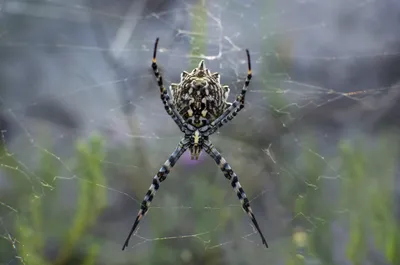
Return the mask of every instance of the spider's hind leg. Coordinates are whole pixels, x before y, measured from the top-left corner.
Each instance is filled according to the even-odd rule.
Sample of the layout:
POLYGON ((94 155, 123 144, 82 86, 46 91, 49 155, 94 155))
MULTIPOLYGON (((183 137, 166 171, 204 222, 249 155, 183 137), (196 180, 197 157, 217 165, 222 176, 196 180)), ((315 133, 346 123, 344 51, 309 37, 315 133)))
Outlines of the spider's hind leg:
POLYGON ((204 150, 214 159, 217 164, 221 169, 227 179, 231 181, 231 185, 236 193, 238 197, 241 202, 243 210, 247 213, 253 223, 259 234, 262 240, 262 242, 268 249, 268 245, 260 229, 254 214, 251 209, 249 200, 239 182, 238 177, 231 167, 226 161, 212 144, 209 140, 204 142, 204 150))
POLYGON ((128 245, 130 239, 137 227, 140 221, 145 215, 148 211, 150 204, 152 201, 156 192, 159 188, 160 183, 165 180, 171 169, 175 164, 188 147, 189 141, 185 138, 180 141, 180 142, 175 150, 165 162, 158 172, 153 178, 152 183, 147 192, 141 204, 141 206, 137 216, 130 232, 123 246, 122 250, 124 250, 128 245))

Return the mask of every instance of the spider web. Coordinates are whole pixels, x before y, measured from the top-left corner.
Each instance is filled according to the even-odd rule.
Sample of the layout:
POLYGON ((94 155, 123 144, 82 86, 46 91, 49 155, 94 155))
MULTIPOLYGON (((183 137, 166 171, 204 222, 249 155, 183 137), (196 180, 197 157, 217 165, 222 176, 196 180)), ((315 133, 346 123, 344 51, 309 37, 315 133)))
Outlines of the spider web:
MULTIPOLYGON (((400 40, 396 34, 400 5, 394 1, 278 1, 112 1, 8 0, 0 2, 0 20, 1 85, 0 94, 2 145, 0 183, 0 264, 173 264, 206 264, 214 262, 221 264, 283 264, 292 253, 303 253, 302 241, 292 249, 292 235, 310 234, 327 225, 331 230, 338 226, 332 221, 347 211, 346 207, 333 205, 342 175, 337 156, 339 142, 368 135, 397 122, 396 109, 398 66, 400 40), (166 84, 178 82, 181 71, 189 71, 203 58, 209 70, 220 72, 222 83, 231 87, 230 102, 241 89, 246 73, 245 48, 250 50, 254 74, 246 99, 246 109, 210 138, 238 175, 270 247, 266 250, 240 205, 228 182, 213 161, 203 153, 198 161, 191 161, 185 153, 160 188, 146 217, 133 237, 127 251, 119 252, 153 176, 172 152, 182 136, 170 117, 164 111, 150 66, 153 45, 156 37, 160 37, 158 60, 166 84), (309 200, 319 200, 316 206, 309 200), (300 208, 301 203, 312 206, 300 208)), ((337 242, 345 242, 344 231, 337 227, 331 249, 340 260, 344 252, 337 242)), ((314 253, 310 258, 319 261, 324 259, 314 253)))

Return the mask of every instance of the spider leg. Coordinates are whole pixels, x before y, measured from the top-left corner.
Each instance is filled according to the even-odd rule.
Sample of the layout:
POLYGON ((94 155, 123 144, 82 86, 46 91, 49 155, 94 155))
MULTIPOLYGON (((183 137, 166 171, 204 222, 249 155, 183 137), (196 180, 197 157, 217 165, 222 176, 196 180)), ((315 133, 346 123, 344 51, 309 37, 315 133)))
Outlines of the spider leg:
POLYGON ((175 107, 166 89, 163 84, 163 78, 160 72, 159 71, 158 66, 156 61, 156 57, 157 49, 159 38, 157 38, 154 47, 154 49, 152 61, 152 68, 158 84, 160 91, 161 95, 160 96, 163 103, 166 111, 172 118, 181 130, 183 132, 184 132, 185 122, 182 117, 178 112, 175 107))
POLYGON ((246 52, 248 64, 248 71, 246 79, 241 91, 241 93, 237 96, 235 101, 225 110, 223 114, 211 123, 211 127, 214 129, 210 132, 215 132, 218 128, 222 126, 226 123, 231 120, 236 116, 238 112, 244 108, 245 97, 252 75, 251 63, 249 51, 250 50, 246 49, 246 52))
POLYGON ((171 169, 175 164, 188 147, 190 141, 186 138, 183 138, 178 145, 175 150, 165 162, 158 172, 154 177, 152 183, 147 192, 141 204, 140 209, 130 232, 123 246, 122 250, 129 246, 128 245, 130 239, 137 227, 141 219, 145 216, 152 201, 156 192, 159 188, 160 183, 165 180, 171 169))
POLYGON ((204 149, 215 161, 218 164, 226 178, 231 181, 231 185, 236 193, 238 197, 241 202, 243 210, 247 213, 258 232, 262 240, 262 242, 268 249, 268 245, 259 227, 259 226, 250 206, 249 200, 239 182, 238 177, 231 167, 221 155, 209 140, 205 140, 203 144, 204 149))

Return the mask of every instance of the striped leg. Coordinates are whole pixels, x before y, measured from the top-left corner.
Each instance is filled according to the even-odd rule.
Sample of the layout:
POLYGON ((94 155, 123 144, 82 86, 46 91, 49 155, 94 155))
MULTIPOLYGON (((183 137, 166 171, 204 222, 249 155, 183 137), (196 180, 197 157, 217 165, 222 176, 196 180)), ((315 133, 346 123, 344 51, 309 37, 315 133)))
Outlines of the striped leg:
POLYGON ((175 150, 154 177, 152 183, 145 196, 141 204, 141 206, 135 221, 131 230, 126 240, 122 249, 123 251, 127 247, 130 239, 132 235, 136 229, 140 221, 146 214, 156 192, 159 188, 160 183, 165 180, 171 169, 175 164, 188 147, 189 141, 185 138, 180 141, 180 142, 175 150))
POLYGON ((253 213, 248 199, 244 191, 239 182, 238 176, 235 173, 230 166, 213 145, 210 141, 206 140, 204 143, 204 149, 215 161, 220 167, 226 178, 231 181, 231 185, 236 193, 238 197, 241 202, 243 210, 247 213, 254 225, 262 239, 262 243, 268 248, 268 245, 260 229, 255 217, 253 213))
POLYGON ((214 131, 218 128, 223 126, 226 123, 231 120, 236 116, 238 112, 244 108, 245 97, 250 81, 252 77, 251 62, 250 57, 249 50, 246 49, 247 58, 248 62, 248 73, 244 84, 242 88, 241 92, 237 97, 235 101, 228 107, 222 115, 211 123, 211 126, 215 128, 214 131))
POLYGON ((185 122, 181 116, 177 111, 169 95, 168 94, 166 89, 163 84, 163 80, 162 76, 159 71, 156 61, 156 55, 159 38, 157 38, 155 43, 153 56, 152 61, 152 68, 158 84, 160 90, 161 96, 160 96, 163 103, 166 111, 172 118, 181 130, 183 133, 184 131, 184 126, 185 122))

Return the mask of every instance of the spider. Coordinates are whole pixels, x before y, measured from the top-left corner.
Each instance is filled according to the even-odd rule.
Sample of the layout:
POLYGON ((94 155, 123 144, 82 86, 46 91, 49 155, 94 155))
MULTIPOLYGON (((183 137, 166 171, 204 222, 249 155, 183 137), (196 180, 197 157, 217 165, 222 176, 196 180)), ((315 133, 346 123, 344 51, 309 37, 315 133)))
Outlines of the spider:
POLYGON ((163 104, 166 111, 184 134, 177 147, 154 177, 152 183, 143 200, 139 211, 135 221, 122 249, 123 250, 127 247, 130 239, 137 227, 140 221, 146 214, 157 190, 159 189, 160 183, 164 181, 172 168, 184 152, 189 148, 192 160, 198 159, 202 149, 213 158, 231 184, 241 203, 243 210, 247 213, 262 239, 262 243, 268 248, 268 245, 261 231, 250 206, 249 200, 239 182, 238 177, 231 167, 209 140, 209 136, 214 133, 222 126, 235 117, 239 111, 243 109, 246 92, 252 76, 251 64, 249 51, 246 49, 248 65, 248 71, 246 80, 240 94, 237 95, 236 100, 232 103, 227 102, 229 91, 229 87, 220 85, 220 77, 219 73, 212 73, 206 68, 204 60, 201 60, 197 68, 193 69, 190 73, 183 71, 181 75, 181 80, 179 84, 172 83, 170 87, 171 99, 163 83, 163 78, 159 71, 156 60, 157 49, 159 38, 155 41, 152 63, 152 68, 159 87, 163 104))

